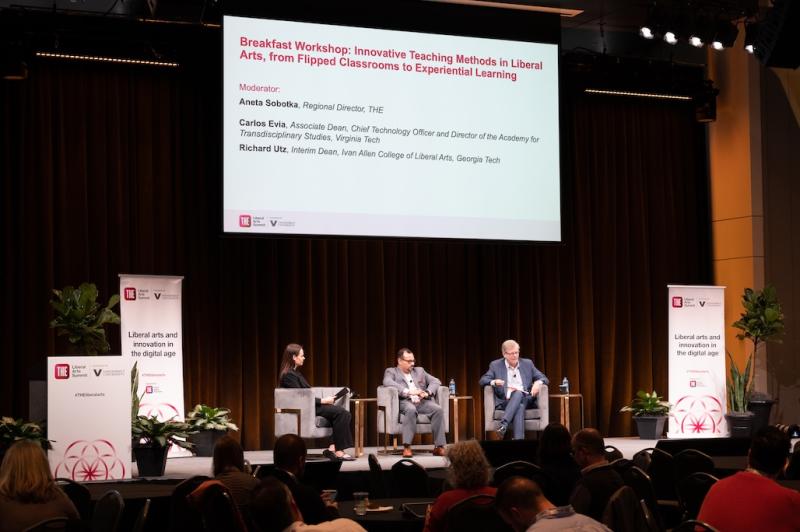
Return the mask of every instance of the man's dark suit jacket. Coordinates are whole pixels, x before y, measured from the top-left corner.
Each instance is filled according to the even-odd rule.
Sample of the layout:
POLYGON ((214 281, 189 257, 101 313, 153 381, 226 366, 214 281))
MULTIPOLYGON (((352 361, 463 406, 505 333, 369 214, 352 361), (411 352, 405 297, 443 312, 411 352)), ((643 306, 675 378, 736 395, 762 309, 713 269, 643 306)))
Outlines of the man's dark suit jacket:
POLYGON ((586 515, 602 523, 603 514, 607 504, 613 494, 625 484, 622 478, 610 465, 604 465, 586 471, 578 482, 570 498, 570 503, 576 512, 586 515))

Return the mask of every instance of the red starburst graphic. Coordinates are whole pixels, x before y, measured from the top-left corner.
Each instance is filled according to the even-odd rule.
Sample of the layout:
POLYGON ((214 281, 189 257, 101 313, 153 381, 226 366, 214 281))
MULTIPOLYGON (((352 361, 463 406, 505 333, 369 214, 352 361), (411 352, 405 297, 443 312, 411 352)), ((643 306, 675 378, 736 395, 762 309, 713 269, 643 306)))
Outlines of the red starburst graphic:
POLYGON ((676 402, 671 415, 677 424, 679 434, 704 434, 708 433, 715 434, 721 433, 721 424, 723 420, 722 405, 718 398, 706 394, 705 396, 683 396, 676 402))
POLYGON ((125 477, 126 467, 124 461, 117 457, 115 447, 109 441, 100 439, 91 442, 84 440, 79 440, 72 443, 65 450, 63 459, 57 466, 55 472, 56 477, 67 478, 77 481, 104 480, 120 479, 125 477))

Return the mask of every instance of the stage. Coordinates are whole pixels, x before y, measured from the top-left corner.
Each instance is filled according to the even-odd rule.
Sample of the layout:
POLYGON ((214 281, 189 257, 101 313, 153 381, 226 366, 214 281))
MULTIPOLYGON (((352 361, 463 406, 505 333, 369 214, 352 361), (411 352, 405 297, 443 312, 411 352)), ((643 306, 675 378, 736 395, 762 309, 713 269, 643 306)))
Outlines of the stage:
MULTIPOLYGON (((187 478, 198 475, 212 476, 212 457, 178 457, 168 459, 164 476, 139 478, 135 463, 131 464, 133 478, 129 480, 99 481, 83 482, 91 491, 94 500, 110 489, 116 489, 126 498, 139 498, 168 497, 176 484, 187 478)), ((494 441, 482 442, 490 460, 494 464, 520 459, 535 461, 536 440, 523 440, 519 442, 506 442, 494 441)), ((384 472, 388 473, 393 465, 403 458, 400 454, 384 455, 378 453, 383 447, 366 447, 362 456, 353 461, 342 461, 340 476, 352 477, 348 484, 357 484, 366 479, 366 474, 369 470, 368 455, 375 453, 384 472)), ((435 477, 444 478, 444 470, 448 467, 446 458, 431 455, 432 445, 415 446, 414 460, 425 468, 435 477)), ((659 440, 644 440, 634 437, 625 438, 605 438, 606 445, 611 445, 620 450, 625 458, 632 458, 635 453, 646 448, 655 447, 659 440)), ((269 450, 245 451, 245 458, 254 470, 261 466, 271 466, 273 462, 273 452, 269 450)), ((724 460, 719 465, 725 468, 743 469, 746 465, 744 457, 721 457, 714 460, 724 460)), ((310 449, 308 462, 328 460, 321 458, 322 449, 310 449)))

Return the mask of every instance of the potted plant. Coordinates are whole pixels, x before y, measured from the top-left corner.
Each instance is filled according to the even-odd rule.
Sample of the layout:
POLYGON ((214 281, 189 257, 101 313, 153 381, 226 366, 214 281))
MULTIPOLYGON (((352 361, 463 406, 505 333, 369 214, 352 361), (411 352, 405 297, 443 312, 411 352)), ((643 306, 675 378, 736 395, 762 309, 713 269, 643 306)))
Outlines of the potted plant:
POLYGON ((725 415, 731 437, 742 438, 748 438, 752 435, 753 421, 753 413, 748 410, 748 403, 752 382, 751 370, 753 359, 753 353, 748 356, 744 374, 740 371, 729 352, 727 353, 730 363, 730 375, 728 381, 728 390, 729 412, 725 415))
POLYGON ((145 416, 137 415, 132 424, 132 435, 135 442, 133 450, 138 469, 139 476, 160 476, 164 475, 168 449, 173 444, 189 450, 194 446, 186 440, 194 430, 189 424, 172 419, 161 421, 155 416, 145 416))
POLYGON ((620 410, 622 412, 632 412, 637 426, 637 430, 640 438, 654 440, 660 438, 663 433, 665 424, 672 405, 665 401, 654 391, 648 393, 643 390, 639 390, 631 403, 620 410))
MULTIPOLYGON (((742 331, 736 338, 743 339, 749 339, 753 345, 752 383, 755 383, 755 372, 759 346, 768 341, 780 342, 780 336, 784 331, 784 316, 773 285, 768 285, 761 291, 755 291, 750 288, 746 288, 742 297, 742 303, 744 310, 739 319, 731 325, 742 331)), ((751 386, 745 398, 747 402, 746 409, 754 413, 752 429, 755 432, 769 423, 770 411, 775 401, 766 393, 754 392, 751 386)))
POLYGON ((39 424, 32 422, 26 422, 21 419, 15 419, 11 417, 2 417, 0 420, 0 463, 1 463, 7 449, 15 442, 19 440, 31 440, 39 443, 43 449, 48 450, 52 448, 51 442, 46 437, 44 429, 39 424))
POLYGON ((197 404, 192 411, 190 411, 186 418, 186 422, 196 431, 189 437, 189 441, 194 444, 197 456, 212 456, 214 447, 218 439, 225 435, 229 430, 238 431, 238 427, 230 420, 230 410, 226 408, 216 408, 201 404, 197 404))
POLYGON ((97 302, 98 292, 96 285, 92 283, 83 283, 76 288, 67 286, 61 290, 54 289, 50 304, 54 311, 55 318, 50 322, 50 327, 56 330, 58 336, 66 336, 70 354, 92 355, 108 353, 110 349, 106 336, 105 325, 110 324, 120 324, 120 316, 112 309, 119 303, 119 295, 115 294, 111 296, 105 306, 97 302))

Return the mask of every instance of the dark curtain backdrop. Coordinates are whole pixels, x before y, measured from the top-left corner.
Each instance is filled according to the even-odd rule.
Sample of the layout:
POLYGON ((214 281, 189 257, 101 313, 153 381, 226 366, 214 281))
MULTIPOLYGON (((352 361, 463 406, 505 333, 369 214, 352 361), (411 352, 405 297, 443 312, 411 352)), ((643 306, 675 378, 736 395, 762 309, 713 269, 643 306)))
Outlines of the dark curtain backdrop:
MULTIPOLYGON (((478 379, 506 338, 515 338, 556 386, 564 375, 586 399, 586 421, 613 436, 631 432, 630 417, 617 412, 639 388, 667 391, 666 284, 710 282, 709 222, 704 130, 694 122, 692 107, 678 103, 583 97, 564 90, 565 208, 564 245, 382 240, 233 238, 221 236, 221 162, 220 85, 215 73, 194 68, 172 71, 83 64, 39 63, 25 82, 0 82, 0 167, 2 174, 2 267, 0 415, 27 416, 28 377, 47 355, 64 351, 48 327, 50 289, 89 280, 98 284, 103 298, 118 291, 118 273, 184 275, 184 366, 186 407, 200 402, 231 407, 246 449, 271 448, 273 391, 282 347, 289 342, 302 342, 309 357, 304 371, 314 385, 347 385, 370 397, 399 346, 410 346, 422 366, 443 380, 455 377, 460 393, 474 395, 476 429, 483 427, 478 379)), ((374 407, 370 407, 367 434, 375 442, 374 407)), ((119 351, 118 332, 113 335, 112 350, 119 351)))

